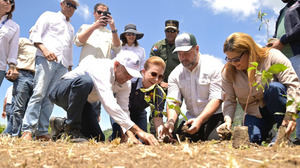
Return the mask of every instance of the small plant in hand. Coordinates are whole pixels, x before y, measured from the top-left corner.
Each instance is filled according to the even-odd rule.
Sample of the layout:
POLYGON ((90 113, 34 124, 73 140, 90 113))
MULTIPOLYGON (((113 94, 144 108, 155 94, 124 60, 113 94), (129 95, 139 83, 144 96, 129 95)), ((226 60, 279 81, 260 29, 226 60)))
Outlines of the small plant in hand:
MULTIPOLYGON (((148 88, 143 88, 139 89, 144 93, 145 93, 144 100, 149 104, 151 112, 154 112, 154 116, 152 117, 157 117, 161 114, 167 117, 167 112, 163 111, 159 111, 154 107, 158 107, 159 106, 167 100, 167 99, 172 101, 174 103, 167 103, 168 108, 171 109, 175 110, 177 114, 182 116, 186 122, 187 120, 187 118, 185 114, 181 112, 180 105, 179 107, 180 102, 173 98, 167 97, 166 98, 166 94, 164 91, 162 87, 157 84, 155 84, 148 88), (158 94, 158 90, 159 91, 163 94, 162 95, 158 94)), ((171 137, 168 136, 164 136, 159 140, 166 143, 173 142, 171 137)))
POLYGON ((166 97, 166 93, 164 92, 163 88, 158 85, 159 84, 155 84, 148 88, 141 88, 140 90, 144 93, 146 93, 144 99, 144 100, 149 104, 151 111, 154 111, 154 117, 156 117, 160 115, 158 114, 162 114, 167 117, 167 113, 164 111, 158 111, 155 109, 155 105, 156 103, 158 107, 162 102, 163 104, 166 99, 167 99, 172 101, 173 103, 171 104, 167 103, 168 108, 176 111, 178 115, 181 115, 187 122, 187 118, 184 113, 182 113, 179 105, 177 104, 181 103, 175 99, 170 97, 166 97), (162 96, 158 94, 157 93, 157 89, 159 89, 163 95, 162 96), (160 98, 160 102, 156 102, 159 101, 159 97, 160 98))

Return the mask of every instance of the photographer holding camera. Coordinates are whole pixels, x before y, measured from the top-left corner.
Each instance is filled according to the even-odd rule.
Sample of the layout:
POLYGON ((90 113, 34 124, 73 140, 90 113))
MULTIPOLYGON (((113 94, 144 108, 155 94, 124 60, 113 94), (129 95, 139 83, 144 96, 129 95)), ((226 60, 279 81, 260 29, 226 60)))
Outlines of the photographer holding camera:
POLYGON ((115 24, 108 7, 104 4, 98 2, 94 7, 94 14, 95 22, 89 25, 84 23, 80 28, 76 35, 75 40, 75 45, 82 48, 80 56, 80 61, 82 61, 85 57, 90 56, 97 58, 111 58, 111 49, 117 54, 120 50, 120 40, 117 33, 117 29, 115 28, 115 24), (110 30, 106 28, 107 24, 110 26, 110 30))

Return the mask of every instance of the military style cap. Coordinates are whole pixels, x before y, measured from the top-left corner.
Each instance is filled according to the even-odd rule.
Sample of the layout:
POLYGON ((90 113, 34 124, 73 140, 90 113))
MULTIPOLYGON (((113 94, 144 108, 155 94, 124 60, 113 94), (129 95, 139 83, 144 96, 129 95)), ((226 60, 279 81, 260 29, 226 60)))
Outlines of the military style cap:
POLYGON ((173 52, 173 53, 179 51, 189 51, 192 47, 197 45, 196 39, 194 35, 192 34, 187 33, 183 33, 179 35, 178 35, 175 40, 175 47, 176 47, 173 52))
POLYGON ((165 23, 165 30, 171 28, 177 30, 178 30, 179 26, 179 22, 176 20, 166 20, 165 23))
MULTIPOLYGON (((74 2, 75 2, 77 7, 79 6, 79 1, 77 0, 70 0, 74 2)), ((64 2, 66 0, 61 0, 59 1, 64 2)))

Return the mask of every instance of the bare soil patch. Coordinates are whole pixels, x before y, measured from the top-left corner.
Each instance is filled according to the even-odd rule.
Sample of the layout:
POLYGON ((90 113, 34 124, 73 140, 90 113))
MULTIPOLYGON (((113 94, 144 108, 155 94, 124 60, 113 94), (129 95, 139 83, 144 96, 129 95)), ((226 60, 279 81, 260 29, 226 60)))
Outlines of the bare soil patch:
POLYGON ((82 167, 86 168, 93 167, 144 167, 142 168, 154 167, 211 167, 215 168, 220 167, 243 167, 247 168, 251 167, 255 168, 262 167, 274 167, 293 168, 300 167, 300 146, 288 147, 267 147, 251 145, 247 148, 233 149, 231 141, 212 141, 196 143, 188 143, 184 142, 180 144, 162 144, 158 146, 135 145, 129 143, 119 144, 118 142, 106 143, 98 143, 91 141, 86 143, 78 144, 70 143, 66 141, 54 142, 26 141, 16 138, 0 137, 0 168, 15 167, 33 167, 42 168, 75 167, 73 168, 82 167))

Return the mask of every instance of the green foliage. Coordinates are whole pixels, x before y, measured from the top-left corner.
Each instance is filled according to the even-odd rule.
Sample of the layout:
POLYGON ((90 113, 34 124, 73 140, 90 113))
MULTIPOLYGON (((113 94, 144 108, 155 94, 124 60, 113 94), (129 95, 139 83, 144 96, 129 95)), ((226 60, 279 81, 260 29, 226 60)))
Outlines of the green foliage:
POLYGON ((265 70, 259 71, 258 68, 258 63, 256 62, 252 62, 249 64, 253 65, 246 70, 249 71, 255 70, 255 75, 261 77, 261 83, 254 82, 252 85, 254 87, 256 87, 256 90, 262 89, 264 92, 264 88, 266 85, 269 86, 269 83, 272 79, 273 81, 273 75, 277 74, 286 70, 288 68, 285 65, 281 64, 273 64, 267 71, 265 70))
POLYGON ((262 29, 263 25, 266 25, 266 29, 267 39, 269 39, 269 19, 266 19, 267 13, 263 12, 260 10, 258 13, 257 19, 260 23, 258 30, 260 31, 262 29))
MULTIPOLYGON (((155 110, 155 106, 157 99, 156 101, 156 97, 160 98, 163 100, 169 99, 174 103, 167 103, 168 108, 171 109, 175 110, 177 114, 182 116, 186 121, 187 119, 187 118, 184 113, 183 114, 179 106, 180 102, 173 98, 167 97, 166 98, 166 94, 164 91, 158 84, 155 84, 148 88, 143 88, 139 89, 144 93, 146 93, 150 92, 150 94, 145 94, 144 99, 144 100, 149 104, 151 111, 154 111, 154 117, 159 115, 160 114, 164 114, 162 115, 167 116, 167 113, 164 111, 159 111, 155 110), (158 95, 157 93, 157 89, 162 92, 163 96, 158 95), (152 98, 152 103, 151 101, 152 98)), ((165 101, 160 101, 162 102, 158 102, 158 106, 162 103, 165 101)))
POLYGON ((106 142, 109 138, 109 137, 112 133, 112 129, 106 129, 108 130, 104 130, 103 133, 105 136, 105 137, 106 142))
POLYGON ((0 125, 0 134, 5 130, 6 126, 4 125, 0 125))
MULTIPOLYGON (((260 71, 256 68, 258 68, 258 63, 256 62, 252 62, 249 64, 253 65, 246 70, 249 71, 255 70, 255 75, 257 76, 261 76, 261 83, 254 82, 251 86, 256 87, 256 90, 262 89, 264 92, 264 86, 269 86, 269 82, 273 79, 273 75, 277 74, 286 70, 287 68, 285 65, 281 64, 274 64, 266 71, 264 70, 260 71)), ((294 120, 300 117, 298 116, 300 115, 293 113, 282 113, 278 112, 274 114, 277 115, 291 115, 290 118, 292 118, 294 120)), ((286 104, 286 107, 291 105, 295 103, 295 99, 293 98, 289 98, 288 96, 288 100, 286 104)), ((297 102, 296 105, 297 111, 300 111, 300 102, 297 102)))

